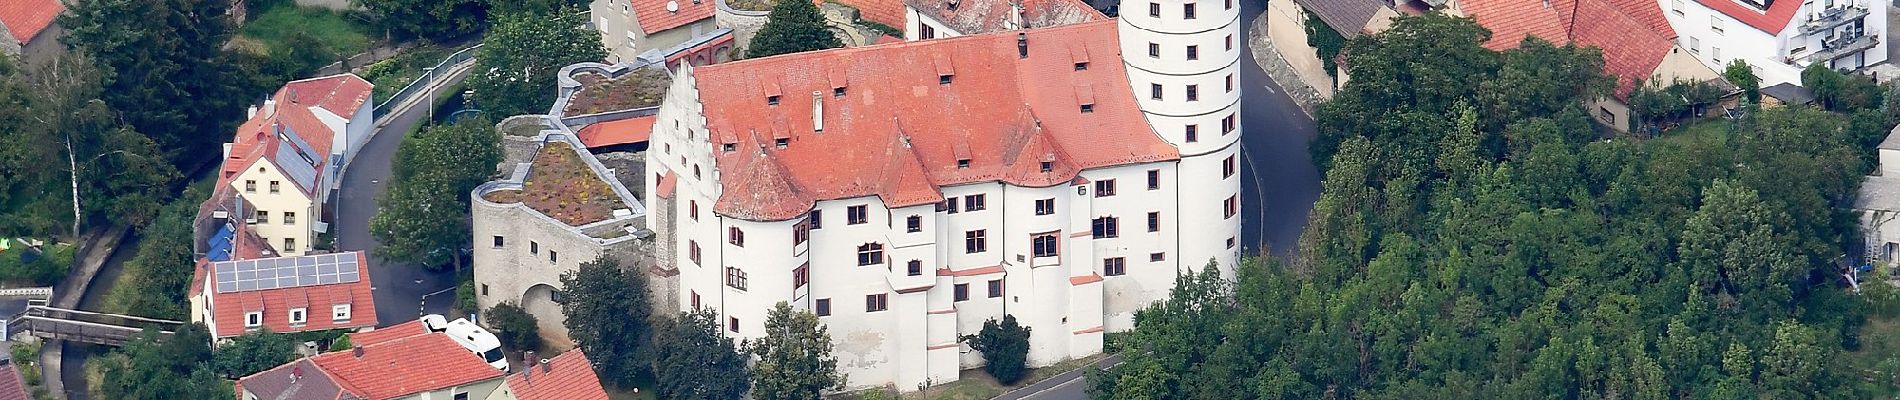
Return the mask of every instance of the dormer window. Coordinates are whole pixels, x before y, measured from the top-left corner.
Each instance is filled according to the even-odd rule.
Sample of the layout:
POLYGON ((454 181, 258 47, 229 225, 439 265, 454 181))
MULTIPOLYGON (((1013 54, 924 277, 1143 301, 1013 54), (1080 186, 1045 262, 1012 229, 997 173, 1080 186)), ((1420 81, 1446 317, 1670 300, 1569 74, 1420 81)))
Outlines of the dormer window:
POLYGON ((1094 110, 1093 104, 1081 104, 1080 107, 1080 113, 1092 113, 1094 110))
POLYGON ((725 152, 732 152, 736 150, 736 144, 732 143, 726 143, 722 145, 722 150, 725 152))
POLYGON ((1051 172, 1053 168, 1053 163, 1050 161, 1044 161, 1040 163, 1040 171, 1044 173, 1051 172))
POLYGON ((776 138, 774 144, 777 149, 784 149, 788 147, 789 139, 787 138, 776 138))
POLYGON ((970 159, 957 159, 957 168, 962 169, 966 169, 970 167, 970 159))
POLYGON ((348 321, 351 317, 351 306, 348 304, 338 304, 332 306, 332 321, 348 321))
POLYGON ((307 321, 307 309, 303 308, 296 308, 289 310, 289 320, 291 325, 304 325, 307 321))
POLYGON ((245 315, 245 328, 257 328, 262 326, 262 312, 247 312, 245 315))
POLYGON ((942 85, 947 85, 952 83, 954 75, 948 74, 944 74, 939 76, 939 83, 942 85))
POLYGON ((1085 61, 1083 62, 1076 62, 1074 65, 1074 71, 1085 71, 1088 69, 1089 63, 1085 61))
POLYGON ((771 95, 767 97, 767 105, 778 105, 780 102, 780 95, 771 95))
POLYGON ((953 12, 957 10, 959 6, 959 2, 954 0, 946 2, 946 7, 947 11, 953 11, 953 12))
POLYGON ((833 90, 834 97, 842 97, 846 95, 847 91, 845 87, 835 87, 833 90))

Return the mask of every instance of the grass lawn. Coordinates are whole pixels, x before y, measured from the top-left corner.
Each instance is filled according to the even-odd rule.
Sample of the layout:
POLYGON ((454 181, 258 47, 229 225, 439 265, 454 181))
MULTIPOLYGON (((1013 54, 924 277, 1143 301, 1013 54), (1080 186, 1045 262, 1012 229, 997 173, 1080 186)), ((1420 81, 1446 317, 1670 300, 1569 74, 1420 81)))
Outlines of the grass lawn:
POLYGON ((1679 126, 1663 132, 1657 140, 1673 143, 1684 144, 1699 142, 1710 140, 1716 140, 1727 133, 1730 128, 1731 121, 1723 118, 1713 118, 1679 126))
POLYGON ((1003 385, 987 375, 981 368, 962 370, 958 381, 934 386, 923 392, 912 391, 901 396, 893 394, 887 389, 871 389, 831 396, 832 398, 861 400, 888 399, 920 400, 925 399, 963 400, 980 400, 993 398, 1011 390, 1033 384, 1060 374, 1089 366, 1109 355, 1108 352, 1087 357, 1061 362, 1047 367, 1030 370, 1027 376, 1014 385, 1003 385))
POLYGON ((1870 315, 1860 332, 1861 347, 1856 351, 1841 354, 1847 361, 1840 364, 1860 367, 1860 371, 1846 372, 1848 376, 1860 378, 1858 383, 1867 386, 1871 392, 1883 393, 1889 397, 1900 396, 1900 376, 1895 375, 1900 372, 1900 322, 1893 318, 1886 318, 1870 315))
POLYGON ((240 33, 243 38, 261 43, 267 49, 283 49, 294 34, 301 32, 309 35, 328 46, 330 50, 340 57, 345 57, 365 51, 370 47, 374 39, 371 35, 372 30, 365 22, 339 12, 320 8, 295 6, 292 2, 269 2, 263 10, 252 10, 254 18, 244 26, 240 33))

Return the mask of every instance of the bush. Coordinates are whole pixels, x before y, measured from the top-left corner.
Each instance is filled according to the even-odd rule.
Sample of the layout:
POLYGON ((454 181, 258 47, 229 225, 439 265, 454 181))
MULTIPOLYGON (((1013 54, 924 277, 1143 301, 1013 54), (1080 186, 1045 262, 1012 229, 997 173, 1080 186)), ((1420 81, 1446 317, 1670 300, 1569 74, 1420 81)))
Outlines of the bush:
POLYGON ((455 294, 454 315, 465 315, 480 310, 475 298, 475 285, 472 278, 465 278, 456 288, 455 294))
POLYGON ((222 346, 214 352, 211 363, 217 373, 228 379, 240 378, 278 366, 293 360, 295 356, 295 346, 290 335, 272 333, 267 330, 260 330, 247 333, 234 339, 231 343, 222 346))
POLYGON ((961 339, 982 354, 986 360, 985 371, 1004 385, 1014 384, 1026 374, 1026 357, 1029 346, 1030 329, 1018 324, 1013 316, 1005 315, 1002 321, 992 319, 986 322, 978 335, 966 335, 961 339))
POLYGON ((538 332, 538 319, 515 304, 506 302, 490 308, 484 313, 487 324, 492 330, 497 331, 497 335, 504 346, 511 350, 519 351, 524 350, 536 350, 540 348, 541 342, 538 332))
POLYGON ((43 251, 17 247, 0 255, 0 280, 23 285, 48 286, 58 282, 66 273, 72 263, 75 250, 74 246, 63 244, 53 244, 42 247, 43 251))

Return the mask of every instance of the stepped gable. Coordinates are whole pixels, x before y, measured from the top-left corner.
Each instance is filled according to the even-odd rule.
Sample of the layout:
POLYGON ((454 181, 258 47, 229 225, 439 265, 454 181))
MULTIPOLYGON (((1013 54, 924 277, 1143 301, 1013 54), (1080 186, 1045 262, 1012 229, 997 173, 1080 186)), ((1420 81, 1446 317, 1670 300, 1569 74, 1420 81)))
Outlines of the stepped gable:
POLYGON ((793 54, 698 67, 694 71, 708 125, 713 146, 723 192, 718 211, 725 215, 755 220, 783 220, 800 216, 815 201, 890 194, 888 207, 928 204, 942 195, 913 196, 909 179, 890 179, 893 136, 908 135, 910 152, 932 190, 949 185, 999 181, 1022 186, 1047 186, 1071 181, 1080 170, 1179 159, 1179 151, 1156 135, 1137 106, 1121 61, 1115 21, 1106 20, 1024 31, 1028 57, 1019 57, 1017 32, 1011 32, 793 54), (1012 129, 1044 136, 1023 143, 1044 143, 1065 167, 1049 173, 1020 174, 1021 152, 1012 152, 1012 129), (1090 54, 1089 68, 1078 71, 1076 54, 1090 54), (780 187, 792 188, 796 193, 760 193, 780 187), (814 100, 821 101, 821 118, 813 118, 814 100), (783 150, 774 145, 781 136, 789 143, 783 150), (834 95, 840 84, 846 89, 843 96, 834 95), (728 142, 736 151, 721 151, 728 142), (1077 87, 1089 87, 1083 97, 1077 87))

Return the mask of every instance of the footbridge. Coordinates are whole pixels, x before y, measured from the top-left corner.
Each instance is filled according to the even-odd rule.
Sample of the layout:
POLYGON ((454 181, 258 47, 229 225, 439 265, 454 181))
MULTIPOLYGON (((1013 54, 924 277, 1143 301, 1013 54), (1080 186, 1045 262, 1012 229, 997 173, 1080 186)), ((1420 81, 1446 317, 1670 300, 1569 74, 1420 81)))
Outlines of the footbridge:
POLYGON ((121 346, 140 335, 146 327, 157 328, 162 337, 167 337, 182 326, 183 322, 123 315, 56 308, 35 301, 19 314, 0 322, 6 338, 14 338, 24 334, 46 339, 62 340, 111 346, 121 346))

